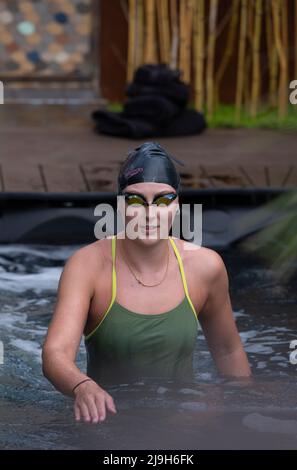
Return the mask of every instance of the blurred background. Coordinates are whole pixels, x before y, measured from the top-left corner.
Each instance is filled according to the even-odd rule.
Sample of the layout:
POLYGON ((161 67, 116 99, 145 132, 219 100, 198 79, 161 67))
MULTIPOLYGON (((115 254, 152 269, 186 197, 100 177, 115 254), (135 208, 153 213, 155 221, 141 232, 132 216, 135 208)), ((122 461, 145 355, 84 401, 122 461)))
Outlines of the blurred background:
MULTIPOLYGON (((45 208, 62 205, 89 206, 90 197, 114 198, 119 167, 129 151, 145 140, 157 140, 185 164, 180 169, 183 191, 192 190, 191 201, 200 201, 218 209, 220 204, 260 205, 280 193, 295 190, 297 182, 296 153, 297 108, 295 80, 297 76, 297 2, 292 0, 155 0, 0 0, 0 78, 4 84, 4 104, 0 106, 0 193, 2 210, 0 241, 62 240, 67 234, 57 236, 57 223, 52 230, 48 224, 36 239, 36 226, 45 223, 45 208), (41 209, 16 232, 19 216, 16 212, 10 219, 5 216, 13 208, 14 200, 16 205, 28 203, 29 208, 37 206, 41 209)), ((253 219, 232 227, 233 234, 225 236, 230 224, 226 213, 214 213, 209 223, 210 238, 205 237, 205 243, 226 244, 262 228, 272 221, 266 210, 253 219)), ((296 207, 284 194, 283 203, 270 209, 273 221, 284 206, 296 207)), ((76 225, 82 214, 76 212, 72 221, 76 225)), ((86 234, 83 230, 77 239, 84 239, 86 234)), ((69 210, 59 215, 71 214, 69 210)))
POLYGON ((157 137, 172 153, 184 158, 186 165, 182 174, 184 188, 296 186, 295 152, 297 120, 297 106, 290 102, 290 84, 297 76, 297 3, 292 0, 62 0, 0 0, 0 78, 4 84, 5 104, 0 107, 1 139, 1 191, 113 191, 117 170, 127 151, 136 145, 122 136, 140 140, 157 137), (182 107, 193 112, 182 125, 174 119, 179 112, 164 96, 164 89, 139 89, 139 74, 135 77, 135 72, 148 64, 158 67, 164 65, 180 74, 178 79, 186 91, 182 107), (151 127, 162 110, 170 120, 170 129, 151 127), (130 128, 116 139, 112 139, 103 133, 116 135, 121 124, 130 128), (148 124, 144 133, 131 130, 135 122, 148 124), (144 91, 149 99, 153 93, 159 100, 143 107, 144 91), (94 132, 94 111, 99 111, 101 121, 94 132), (106 116, 111 120, 112 131, 106 131, 106 116), (26 163, 20 175, 18 161, 26 163), (190 135, 183 138, 168 138, 183 134, 190 135), (128 87, 135 82, 138 89, 128 87), (198 112, 203 120, 197 123, 198 112))
POLYGON ((242 110, 253 117, 260 115, 265 104, 270 110, 276 107, 283 118, 295 110, 288 105, 289 82, 297 77, 297 41, 296 37, 297 21, 296 4, 295 0, 158 0, 59 0, 0 0, 0 66, 1 78, 5 83, 6 102, 30 102, 39 98, 40 102, 70 102, 76 99, 82 103, 93 102, 102 98, 111 102, 122 103, 125 97, 125 85, 133 79, 133 73, 137 67, 146 63, 166 63, 172 68, 181 70, 183 79, 190 87, 190 102, 199 110, 208 109, 208 117, 217 116, 214 124, 220 119, 223 105, 236 106, 238 116, 242 110))

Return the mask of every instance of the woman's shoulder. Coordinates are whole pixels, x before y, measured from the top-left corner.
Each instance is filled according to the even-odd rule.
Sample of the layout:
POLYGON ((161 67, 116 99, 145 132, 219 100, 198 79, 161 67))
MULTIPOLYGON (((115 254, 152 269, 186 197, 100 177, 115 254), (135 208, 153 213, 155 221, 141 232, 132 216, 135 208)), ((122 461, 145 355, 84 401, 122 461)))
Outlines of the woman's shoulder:
POLYGON ((103 265, 106 257, 107 243, 105 238, 101 239, 93 242, 83 246, 74 251, 67 261, 67 264, 70 264, 87 268, 92 268, 92 267, 96 268, 103 265))
POLYGON ((173 236, 171 238, 173 239, 179 251, 183 261, 185 262, 191 271, 197 273, 197 270, 202 274, 208 277, 208 278, 212 278, 224 270, 225 266, 222 258, 218 252, 210 248, 204 247, 173 236))

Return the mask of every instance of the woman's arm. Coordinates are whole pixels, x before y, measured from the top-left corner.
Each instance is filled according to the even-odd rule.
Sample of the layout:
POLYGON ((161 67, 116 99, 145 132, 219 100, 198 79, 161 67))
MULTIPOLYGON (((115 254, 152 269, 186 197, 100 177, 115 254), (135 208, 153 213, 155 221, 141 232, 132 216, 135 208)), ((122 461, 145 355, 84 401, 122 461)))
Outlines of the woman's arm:
POLYGON ((223 261, 219 254, 212 250, 207 249, 206 266, 205 272, 207 276, 207 286, 208 294, 207 299, 199 315, 199 319, 209 348, 218 370, 222 375, 242 377, 251 375, 250 367, 235 322, 233 315, 229 292, 229 286, 228 275, 223 261))
MULTIPOLYGON (((72 390, 74 386, 89 377, 78 369, 75 363, 77 353, 87 318, 93 293, 93 282, 92 266, 94 266, 94 257, 89 248, 85 247, 78 251, 67 261, 60 279, 58 290, 58 297, 53 316, 43 345, 42 356, 42 363, 43 373, 58 390, 67 395, 76 397, 75 404, 75 415, 78 420, 82 415, 86 421, 98 421, 100 415, 105 419, 105 401, 108 408, 113 412, 115 407, 111 396, 93 381, 88 381, 78 386, 73 395, 72 390)), ((100 262, 100 257, 96 255, 96 263, 100 262)))
POLYGON ((90 279, 89 270, 84 267, 86 263, 82 252, 79 249, 66 263, 59 282, 57 300, 53 316, 48 329, 47 335, 44 342, 42 351, 43 369, 44 374, 58 390, 67 395, 72 395, 72 388, 80 381, 88 377, 79 370, 75 364, 75 360, 83 332, 84 327, 88 314, 90 301, 92 296, 92 280, 90 279))

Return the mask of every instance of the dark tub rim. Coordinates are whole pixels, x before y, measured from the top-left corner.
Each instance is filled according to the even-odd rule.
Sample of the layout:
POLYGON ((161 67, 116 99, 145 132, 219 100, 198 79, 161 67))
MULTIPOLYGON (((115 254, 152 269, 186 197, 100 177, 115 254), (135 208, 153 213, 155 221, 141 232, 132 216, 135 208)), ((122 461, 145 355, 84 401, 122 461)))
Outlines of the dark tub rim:
MULTIPOLYGON (((182 189, 180 193, 180 199, 189 199, 193 198, 206 199, 220 198, 220 202, 229 199, 234 195, 237 199, 232 201, 234 205, 241 204, 245 202, 250 203, 259 203, 267 201, 269 199, 282 194, 296 191, 297 187, 280 188, 276 187, 258 187, 250 187, 246 188, 212 188, 182 189)), ((79 203, 94 202, 112 200, 116 201, 117 192, 107 191, 73 192, 18 192, 4 191, 0 193, 0 203, 2 206, 12 202, 20 202, 24 204, 37 203, 63 203, 68 202, 79 203)))
MULTIPOLYGON (((117 192, 92 191, 79 193, 61 192, 0 192, 0 244, 6 243, 40 243, 47 244, 82 243, 94 241, 94 227, 96 220, 94 213, 95 207, 101 203, 110 204, 115 210, 117 206, 117 192)), ((239 221, 242 214, 266 204, 278 196, 295 192, 297 188, 207 188, 203 189, 182 189, 180 193, 180 204, 187 204, 191 211, 194 204, 202 204, 204 227, 203 235, 206 246, 227 246, 243 238, 254 230, 259 230, 259 226, 252 225, 243 231, 235 230, 233 221, 239 221)))

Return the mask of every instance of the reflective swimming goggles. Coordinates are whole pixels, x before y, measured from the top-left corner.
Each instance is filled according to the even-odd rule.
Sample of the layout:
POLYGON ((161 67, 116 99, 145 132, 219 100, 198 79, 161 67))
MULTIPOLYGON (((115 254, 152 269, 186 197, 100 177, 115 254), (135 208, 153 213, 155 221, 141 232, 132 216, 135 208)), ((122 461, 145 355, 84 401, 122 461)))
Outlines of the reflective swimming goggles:
MULTIPOLYGON (((134 193, 122 193, 128 206, 149 206, 149 204, 146 199, 142 195, 134 193)), ((169 206, 177 197, 177 193, 169 193, 167 194, 157 195, 153 200, 152 204, 157 206, 166 205, 164 206, 169 206)))

